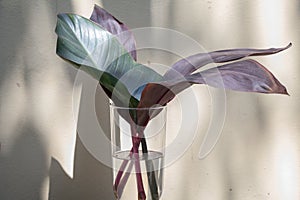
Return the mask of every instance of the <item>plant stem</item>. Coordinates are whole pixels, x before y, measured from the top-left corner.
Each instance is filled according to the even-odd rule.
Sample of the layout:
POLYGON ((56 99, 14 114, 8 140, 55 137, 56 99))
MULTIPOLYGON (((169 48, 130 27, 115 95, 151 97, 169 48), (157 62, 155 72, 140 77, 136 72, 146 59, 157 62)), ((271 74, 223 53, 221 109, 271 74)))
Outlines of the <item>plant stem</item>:
POLYGON ((131 173, 133 166, 133 161, 131 161, 128 167, 128 168, 125 173, 122 179, 121 180, 119 185, 118 188, 115 188, 115 194, 119 195, 116 197, 121 197, 125 186, 131 173))
MULTIPOLYGON (((157 182, 154 169, 153 162, 150 160, 148 160, 148 150, 146 141, 143 130, 139 134, 137 131, 134 127, 135 122, 132 122, 131 125, 132 136, 132 140, 133 146, 130 152, 129 156, 131 159, 133 154, 134 156, 134 162, 135 166, 137 183, 137 187, 139 195, 139 199, 143 200, 146 197, 143 185, 143 180, 142 180, 140 163, 139 156, 139 148, 140 142, 142 145, 142 149, 143 155, 146 161, 146 166, 148 183, 150 190, 152 198, 152 200, 159 200, 159 196, 158 191, 157 182), (136 133, 136 136, 134 136, 134 133, 136 133)), ((124 188, 126 184, 133 166, 133 163, 131 162, 124 176, 123 175, 125 169, 128 164, 129 160, 124 160, 119 170, 115 180, 114 187, 114 191, 115 195, 117 198, 121 197, 124 188)))
MULTIPOLYGON (((134 159, 133 162, 135 166, 138 195, 139 200, 143 200, 146 199, 141 172, 141 169, 139 157, 139 146, 141 142, 141 138, 134 127, 135 126, 131 124, 132 137, 131 135, 133 145, 129 154, 130 159, 129 158, 129 160, 124 160, 117 174, 113 188, 114 188, 114 193, 117 199, 121 197, 124 187, 128 179, 130 172, 125 172, 125 174, 123 178, 122 177, 126 167, 127 166, 129 161, 132 157, 133 155, 134 159)), ((130 169, 128 170, 132 170, 132 163, 128 168, 130 169)))
POLYGON ((141 141, 142 145, 142 150, 145 157, 146 163, 147 176, 148 180, 148 185, 149 185, 152 198, 152 200, 158 200, 159 198, 157 183, 157 182, 153 165, 153 162, 150 160, 148 160, 148 150, 146 141, 143 133, 143 137, 141 141))
POLYGON ((133 152, 135 169, 137 185, 138 195, 138 199, 141 200, 146 200, 146 196, 143 184, 143 180, 142 179, 140 162, 139 155, 139 147, 141 140, 141 138, 135 127, 135 125, 133 122, 131 125, 132 136, 133 152))
MULTIPOLYGON (((124 160, 121 165, 117 175, 115 179, 115 182, 113 187, 114 193, 117 199, 118 198, 121 196, 125 183, 121 182, 122 183, 121 185, 120 183, 122 176, 125 169, 129 161, 130 160, 124 160), (118 185, 120 184, 120 186, 118 185)), ((132 157, 132 152, 133 148, 130 152, 129 156, 132 157)))
MULTIPOLYGON (((157 182, 153 165, 152 161, 148 160, 147 161, 147 156, 148 150, 146 141, 144 137, 139 138, 139 139, 142 145, 142 150, 146 160, 147 176, 151 194, 153 200, 158 200, 159 198, 157 183, 157 182)), ((130 164, 123 177, 123 174, 129 161, 130 160, 124 160, 119 170, 115 180, 114 187, 114 191, 115 195, 117 198, 121 197, 124 188, 126 184, 133 166, 133 162, 130 162, 130 164)), ((130 152, 129 157, 132 158, 133 150, 133 146, 130 152)))

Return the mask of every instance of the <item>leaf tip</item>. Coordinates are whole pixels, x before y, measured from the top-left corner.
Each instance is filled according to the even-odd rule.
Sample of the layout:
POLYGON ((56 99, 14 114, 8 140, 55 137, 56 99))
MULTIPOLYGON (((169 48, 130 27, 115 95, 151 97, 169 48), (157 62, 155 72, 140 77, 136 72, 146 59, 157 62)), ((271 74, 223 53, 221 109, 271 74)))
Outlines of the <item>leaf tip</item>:
POLYGON ((290 42, 286 47, 282 48, 281 52, 282 51, 283 51, 291 47, 292 46, 292 42, 290 42))
POLYGON ((275 92, 275 93, 285 95, 290 96, 290 95, 287 90, 286 87, 285 88, 282 84, 281 86, 282 87, 275 92))
POLYGON ((289 96, 291 96, 288 92, 286 88, 282 94, 289 96))

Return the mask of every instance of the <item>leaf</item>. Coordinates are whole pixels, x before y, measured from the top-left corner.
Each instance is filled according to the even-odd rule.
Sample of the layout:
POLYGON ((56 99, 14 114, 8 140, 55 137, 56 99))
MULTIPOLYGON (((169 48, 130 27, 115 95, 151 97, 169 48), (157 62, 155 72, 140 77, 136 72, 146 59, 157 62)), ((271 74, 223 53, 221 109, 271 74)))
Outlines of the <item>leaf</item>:
POLYGON ((228 64, 217 67, 176 79, 155 83, 151 83, 147 84, 143 91, 141 100, 138 107, 148 107, 155 104, 165 105, 175 97, 175 95, 194 84, 205 84, 214 87, 246 92, 269 93, 288 94, 286 89, 275 77, 275 76, 262 65, 256 61, 249 59, 228 64))
POLYGON ((140 108, 144 108, 151 107, 154 105, 160 105, 164 106, 165 105, 173 99, 178 93, 192 85, 187 80, 183 78, 181 79, 170 81, 166 81, 154 83, 148 83, 148 84, 144 86, 140 101, 138 107, 140 108), (182 87, 182 90, 178 89, 182 87))
POLYGON ((135 62, 132 58, 119 42, 116 37, 93 22, 81 16, 73 14, 60 14, 57 21, 56 32, 58 36, 57 45, 57 54, 61 57, 73 63, 76 68, 79 68, 98 80, 102 86, 106 88, 106 92, 117 105, 128 106, 134 106, 139 99, 132 97, 133 92, 142 85, 151 82, 161 81, 162 77, 153 70, 145 66, 135 62), (105 80, 102 76, 105 71, 105 80), (116 90, 116 85, 118 86, 118 90, 116 90))
POLYGON ((93 12, 90 18, 93 21, 101 26, 108 31, 114 35, 116 35, 119 41, 135 60, 137 60, 136 45, 136 43, 133 35, 132 32, 130 32, 128 27, 122 22, 117 19, 112 15, 108 12, 99 6, 95 4, 93 12))
POLYGON ((240 59, 245 57, 252 56, 260 56, 274 54, 284 50, 288 48, 293 44, 289 43, 286 47, 281 48, 259 49, 251 49, 247 48, 235 49, 223 50, 215 51, 208 53, 202 53, 196 54, 180 60, 175 63, 171 66, 170 70, 167 71, 164 76, 165 79, 171 79, 175 77, 179 74, 183 75, 184 76, 191 73, 207 64, 212 63, 220 63, 232 61, 240 59))
MULTIPOLYGON (((206 83, 202 75, 197 74, 191 75, 190 74, 201 67, 212 62, 219 63, 227 62, 237 60, 249 56, 259 56, 264 55, 275 54, 288 48, 292 45, 291 43, 285 47, 281 48, 257 49, 237 49, 221 50, 208 53, 202 53, 196 54, 180 60, 172 65, 170 69, 163 76, 165 81, 158 83, 150 83, 146 85, 142 86, 137 90, 142 91, 139 107, 148 107, 157 104, 164 105, 173 99, 175 96, 177 94, 183 90, 196 83, 201 84, 207 84, 211 81, 220 82, 220 76, 214 75, 216 76, 211 76, 212 80, 206 79, 206 83)), ((240 84, 240 90, 245 91, 245 86, 242 90, 242 85, 246 86, 245 85, 246 83, 239 82, 235 84, 240 84)), ((233 89, 238 90, 237 85, 234 87, 229 87, 229 85, 222 85, 229 89, 233 89)), ((274 90, 274 93, 280 93, 279 90, 274 90)), ((213 84, 219 87, 222 87, 221 83, 217 85, 213 84)), ((228 78, 224 73, 224 78, 228 78)), ((211 70, 210 73, 215 70, 211 70)), ((283 89, 281 86, 279 89, 283 89)), ((203 73, 208 73, 206 72, 200 72, 203 73)))
POLYGON ((187 81, 191 83, 206 84, 218 88, 223 88, 232 90, 248 92, 267 93, 288 94, 286 89, 275 77, 271 72, 262 65, 256 61, 249 59, 250 60, 239 61, 203 71, 201 72, 186 76, 187 81), (222 81, 219 81, 221 77, 222 81))

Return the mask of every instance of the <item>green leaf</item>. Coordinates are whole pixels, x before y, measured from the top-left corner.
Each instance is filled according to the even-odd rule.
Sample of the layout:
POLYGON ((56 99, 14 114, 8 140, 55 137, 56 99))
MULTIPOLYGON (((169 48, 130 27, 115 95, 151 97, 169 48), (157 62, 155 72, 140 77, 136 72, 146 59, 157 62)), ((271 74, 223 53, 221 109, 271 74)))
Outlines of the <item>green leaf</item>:
POLYGON ((99 81, 100 84, 104 87, 106 92, 116 105, 129 106, 134 106, 139 101, 140 95, 135 92, 135 97, 132 96, 137 88, 150 82, 162 81, 162 76, 153 70, 145 66, 134 61, 133 59, 120 43, 116 37, 109 32, 90 20, 75 14, 59 14, 56 28, 56 32, 58 36, 57 45, 57 54, 61 57, 69 61, 75 65, 75 67, 84 71, 99 81))

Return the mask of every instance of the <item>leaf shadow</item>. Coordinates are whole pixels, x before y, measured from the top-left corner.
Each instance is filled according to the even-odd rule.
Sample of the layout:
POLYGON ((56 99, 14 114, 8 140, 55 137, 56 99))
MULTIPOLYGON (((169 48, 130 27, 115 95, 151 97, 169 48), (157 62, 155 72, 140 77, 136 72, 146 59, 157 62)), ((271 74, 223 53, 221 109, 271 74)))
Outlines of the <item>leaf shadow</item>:
POLYGON ((66 174, 56 159, 52 159, 51 163, 50 172, 50 185, 49 200, 81 199, 93 200, 96 199, 115 199, 112 190, 112 176, 111 169, 105 166, 92 156, 84 146, 80 140, 81 139, 77 139, 76 142, 75 156, 74 169, 74 178, 72 179, 66 174))
POLYGON ((27 199, 38 200, 43 199, 42 187, 47 176, 47 162, 46 157, 45 146, 40 137, 41 133, 35 126, 30 123, 26 123, 14 131, 19 132, 19 136, 15 140, 11 150, 7 155, 0 154, 0 175, 1 179, 0 186, 0 199, 5 200, 12 200, 19 199, 17 200, 27 199))

